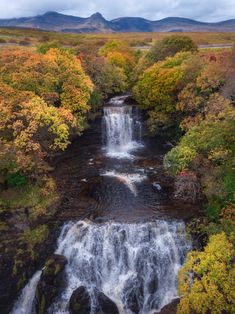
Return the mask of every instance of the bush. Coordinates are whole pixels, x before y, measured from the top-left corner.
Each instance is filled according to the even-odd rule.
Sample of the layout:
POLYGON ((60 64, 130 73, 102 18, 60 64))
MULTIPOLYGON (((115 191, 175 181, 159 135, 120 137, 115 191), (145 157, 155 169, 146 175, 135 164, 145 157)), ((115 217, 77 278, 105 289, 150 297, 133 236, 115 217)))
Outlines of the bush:
POLYGON ((187 146, 178 146, 174 148, 165 156, 164 160, 164 164, 165 168, 170 170, 171 173, 176 174, 185 169, 188 168, 189 165, 196 156, 197 153, 194 149, 187 146))
POLYGON ((177 102, 177 98, 176 96, 187 83, 185 76, 187 69, 185 62, 191 59, 192 54, 188 52, 181 52, 172 57, 170 57, 163 61, 155 64, 143 72, 133 89, 133 93, 135 98, 142 108, 148 110, 149 119, 148 123, 149 129, 153 134, 157 133, 161 127, 168 128, 177 125, 177 121, 180 119, 176 108, 177 102))
POLYGON ((163 39, 160 41, 156 42, 147 54, 146 59, 152 63, 154 63, 165 59, 166 57, 173 56, 178 52, 184 51, 188 51, 193 52, 197 51, 197 47, 190 37, 186 36, 173 35, 163 39))
POLYGON ((60 49, 62 48, 61 44, 57 41, 50 41, 52 42, 48 42, 44 44, 40 44, 42 45, 38 46, 37 51, 38 52, 42 54, 46 54, 51 48, 55 48, 60 49))
POLYGON ((7 177, 6 178, 6 182, 9 187, 16 187, 25 186, 27 183, 27 178, 24 174, 23 176, 20 172, 16 172, 14 173, 8 173, 7 177))
POLYGON ((179 294, 181 298, 177 311, 178 314, 190 314, 192 313, 199 314, 214 313, 212 314, 231 313, 235 313, 235 295, 234 286, 235 276, 234 261, 235 255, 234 240, 234 236, 227 237, 223 231, 222 233, 212 236, 211 237, 208 244, 203 252, 190 252, 187 257, 186 263, 179 273, 179 294))

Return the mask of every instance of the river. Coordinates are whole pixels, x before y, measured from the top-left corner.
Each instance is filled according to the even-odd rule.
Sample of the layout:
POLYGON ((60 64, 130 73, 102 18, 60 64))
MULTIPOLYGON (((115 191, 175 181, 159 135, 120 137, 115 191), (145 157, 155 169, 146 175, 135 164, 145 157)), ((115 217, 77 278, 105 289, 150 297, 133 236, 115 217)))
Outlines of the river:
MULTIPOLYGON (((177 274, 185 259, 186 253, 190 250, 191 245, 186 234, 184 221, 180 217, 179 208, 183 204, 176 204, 170 196, 171 186, 162 166, 162 157, 166 149, 163 145, 142 137, 143 129, 141 115, 136 107, 126 103, 126 96, 113 97, 103 109, 102 128, 102 144, 93 151, 92 158, 86 160, 87 166, 83 168, 79 180, 87 187, 86 191, 94 202, 88 206, 93 206, 90 219, 79 220, 73 219, 64 223, 57 244, 56 254, 64 255, 68 261, 65 271, 67 280, 65 288, 49 310, 50 314, 69 314, 68 303, 73 291, 82 285, 87 288, 91 297, 91 314, 97 313, 97 289, 102 292, 115 302, 120 314, 149 314, 158 311, 177 297, 177 274), (98 175, 88 176, 91 167, 98 175)), ((11 314, 27 314, 34 313, 34 298, 41 271, 38 270, 23 290, 15 304, 11 314)))

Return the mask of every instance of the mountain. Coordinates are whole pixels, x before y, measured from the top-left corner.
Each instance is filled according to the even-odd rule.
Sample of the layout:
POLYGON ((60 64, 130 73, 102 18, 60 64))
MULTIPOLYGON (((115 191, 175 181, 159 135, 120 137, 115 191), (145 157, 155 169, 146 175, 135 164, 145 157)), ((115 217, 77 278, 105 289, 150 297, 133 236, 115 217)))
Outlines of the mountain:
POLYGON ((55 12, 47 12, 47 13, 33 17, 27 17, 8 19, 0 19, 0 26, 5 27, 35 28, 50 31, 73 32, 77 33, 92 32, 194 32, 198 31, 205 32, 203 31, 212 32, 235 32, 235 19, 233 19, 216 23, 211 23, 201 22, 186 18, 175 17, 171 17, 156 21, 152 21, 138 17, 125 17, 119 18, 109 21, 104 18, 100 13, 96 13, 87 18, 76 17, 55 12))

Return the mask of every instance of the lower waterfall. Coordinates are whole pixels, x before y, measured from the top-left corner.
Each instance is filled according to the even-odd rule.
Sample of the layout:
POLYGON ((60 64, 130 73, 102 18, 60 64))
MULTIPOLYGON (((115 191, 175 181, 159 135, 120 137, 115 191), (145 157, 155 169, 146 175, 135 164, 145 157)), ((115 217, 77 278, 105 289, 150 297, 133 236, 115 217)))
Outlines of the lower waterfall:
POLYGON ((177 273, 184 261, 186 252, 190 249, 190 245, 186 238, 185 227, 183 222, 170 221, 158 221, 134 224, 112 223, 96 224, 86 221, 67 224, 63 229, 59 238, 57 253, 63 255, 69 260, 66 267, 67 287, 57 302, 50 308, 50 313, 68 313, 68 302, 73 291, 80 286, 86 286, 92 297, 92 314, 96 313, 97 300, 95 292, 96 288, 103 292, 116 303, 121 313, 136 313, 147 314, 160 309, 167 304, 177 296, 177 273))

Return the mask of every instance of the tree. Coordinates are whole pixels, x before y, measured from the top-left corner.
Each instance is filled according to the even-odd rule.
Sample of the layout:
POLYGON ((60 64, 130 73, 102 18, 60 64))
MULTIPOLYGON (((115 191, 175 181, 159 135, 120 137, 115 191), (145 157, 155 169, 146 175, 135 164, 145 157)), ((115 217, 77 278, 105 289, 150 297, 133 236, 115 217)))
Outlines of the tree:
POLYGON ((148 111, 149 117, 148 124, 150 132, 154 134, 162 127, 169 127, 175 124, 178 120, 176 107, 178 94, 187 83, 188 79, 186 75, 187 71, 187 65, 186 60, 191 59, 191 53, 187 52, 181 52, 172 57, 170 57, 163 61, 156 63, 145 71, 133 89, 134 96, 142 108, 148 111))
POLYGON ((235 313, 235 291, 234 293, 235 275, 234 260, 235 256, 234 239, 233 234, 229 237, 222 233, 212 236, 209 241, 203 252, 194 251, 189 253, 185 264, 179 273, 179 293, 181 297, 180 303, 177 310, 177 314, 188 314, 192 313, 205 314, 209 312, 214 314, 227 313, 235 313))
POLYGON ((30 179, 39 178, 42 174, 47 172, 48 168, 45 157, 53 154, 59 150, 64 150, 70 142, 71 136, 82 132, 86 124, 87 114, 90 109, 89 102, 93 87, 91 81, 84 71, 79 60, 68 51, 52 48, 42 55, 31 51, 22 49, 3 49, 0 54, 0 143, 1 147, 0 162, 0 174, 7 183, 14 182, 23 183, 22 175, 30 179))
POLYGON ((181 35, 173 35, 156 42, 149 51, 146 56, 146 60, 151 64, 163 60, 169 56, 173 56, 177 53, 183 51, 197 52, 197 47, 190 37, 181 35))

